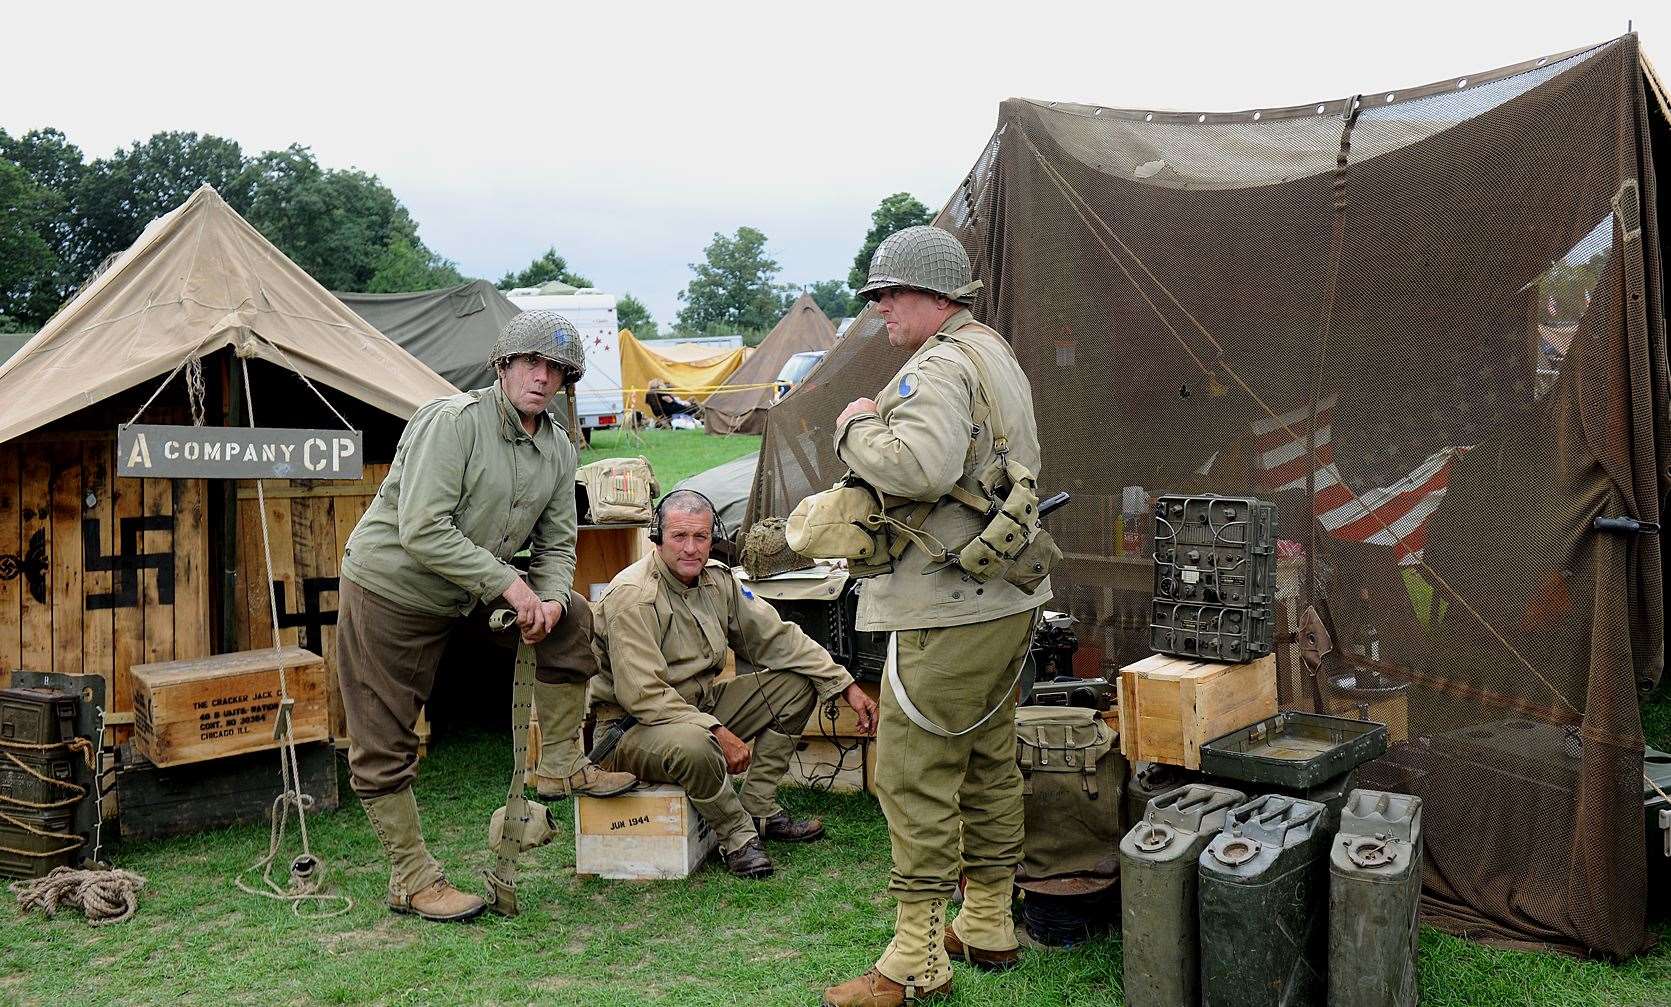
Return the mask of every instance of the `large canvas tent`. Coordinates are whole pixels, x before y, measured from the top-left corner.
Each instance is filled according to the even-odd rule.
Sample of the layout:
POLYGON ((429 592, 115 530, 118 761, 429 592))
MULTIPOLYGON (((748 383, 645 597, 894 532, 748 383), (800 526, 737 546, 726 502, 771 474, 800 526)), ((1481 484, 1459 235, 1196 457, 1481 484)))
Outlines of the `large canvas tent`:
POLYGON ((337 292, 336 297, 366 321, 459 389, 468 390, 492 385, 497 376, 489 362, 492 346, 505 325, 521 311, 487 280, 471 280, 457 286, 410 293, 371 294, 337 292))
MULTIPOLYGON (((425 402, 454 392, 451 385, 346 308, 205 186, 158 220, 0 368, 0 558, 0 685, 17 669, 103 676, 119 736, 131 719, 133 665, 272 645, 271 598, 278 602, 279 641, 321 652, 334 675, 334 595, 340 548, 381 481, 403 421, 425 402), (243 426, 252 408, 262 426, 352 427, 364 431, 364 478, 323 484, 267 480, 267 510, 260 511, 253 483, 118 477, 115 428, 136 416, 144 422, 243 426), (263 520, 272 539, 271 579, 263 555, 263 520)), ((340 701, 330 690, 335 734, 342 737, 340 701)))
POLYGON ((771 407, 774 393, 773 382, 785 362, 796 353, 829 349, 836 341, 835 327, 809 294, 802 293, 747 360, 727 379, 726 385, 705 402, 704 416, 707 432, 715 434, 745 433, 758 434, 765 430, 767 410, 771 407))
POLYGON ((626 409, 647 413, 644 396, 652 380, 664 381, 673 394, 698 401, 704 400, 743 364, 748 355, 746 348, 721 349, 697 344, 680 343, 670 340, 639 341, 628 329, 620 332, 621 371, 626 409))
MULTIPOLYGON (((1072 491, 1073 502, 1048 522, 1066 554, 1051 605, 1075 616, 1082 646, 1112 669, 1148 653, 1150 495, 1167 490, 1261 495, 1280 506, 1279 629, 1312 608, 1331 630, 1332 649, 1315 664, 1286 636, 1277 651, 1283 705, 1359 716, 1359 703, 1403 714, 1405 738, 1361 772, 1359 784, 1421 795, 1426 839, 1424 919, 1467 936, 1623 957, 1644 949, 1647 894, 1642 802, 1643 735, 1636 690, 1661 678, 1666 644, 1662 537, 1597 529, 1597 516, 1658 522, 1671 478, 1671 438, 1657 167, 1670 152, 1664 98, 1633 37, 1420 87, 1231 113, 1166 112, 1011 99, 1000 105, 996 129, 937 219, 963 241, 984 285, 973 312, 1008 337, 1033 385, 1044 453, 1041 489, 1072 491)), ((820 367, 821 381, 773 409, 749 514, 779 515, 841 474, 832 436, 838 411, 855 396, 876 394, 904 360, 867 310, 820 367)))

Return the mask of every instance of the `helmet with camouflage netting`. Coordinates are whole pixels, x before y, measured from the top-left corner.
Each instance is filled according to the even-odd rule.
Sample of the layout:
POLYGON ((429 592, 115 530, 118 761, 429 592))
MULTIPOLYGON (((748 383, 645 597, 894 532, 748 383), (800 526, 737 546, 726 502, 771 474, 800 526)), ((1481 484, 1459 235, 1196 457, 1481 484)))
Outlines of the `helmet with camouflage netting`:
POLYGON ((762 579, 783 573, 811 568, 816 565, 813 560, 795 552, 788 545, 786 535, 786 520, 774 517, 762 519, 749 529, 741 549, 741 563, 751 578, 762 579))
POLYGON ((973 280, 970 260, 961 242, 948 231, 930 224, 905 228, 884 239, 873 254, 867 282, 857 293, 861 297, 874 302, 885 289, 903 287, 934 293, 964 304, 972 303, 983 283, 973 280))
POLYGON ((522 312, 508 322, 495 342, 489 362, 496 365, 512 357, 529 354, 542 357, 563 368, 570 383, 578 382, 586 369, 584 345, 577 328, 557 311, 545 309, 522 312))

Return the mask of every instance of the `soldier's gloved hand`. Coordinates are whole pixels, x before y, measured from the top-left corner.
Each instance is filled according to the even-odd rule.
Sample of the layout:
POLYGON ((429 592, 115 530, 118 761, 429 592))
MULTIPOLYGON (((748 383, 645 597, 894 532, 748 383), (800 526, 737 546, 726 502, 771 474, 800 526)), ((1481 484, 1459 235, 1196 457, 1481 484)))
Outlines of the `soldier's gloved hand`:
POLYGON ((873 399, 867 398, 858 398, 849 403, 838 416, 837 423, 838 427, 844 424, 852 417, 864 414, 875 414, 879 412, 879 407, 873 399))
POLYGON ((867 736, 873 734, 877 723, 878 710, 877 705, 857 683, 851 683, 845 691, 842 697, 857 715, 856 726, 860 734, 867 736))
POLYGON ((728 729, 719 725, 711 731, 719 745, 725 760, 728 772, 733 775, 745 772, 750 764, 751 754, 749 746, 728 729))

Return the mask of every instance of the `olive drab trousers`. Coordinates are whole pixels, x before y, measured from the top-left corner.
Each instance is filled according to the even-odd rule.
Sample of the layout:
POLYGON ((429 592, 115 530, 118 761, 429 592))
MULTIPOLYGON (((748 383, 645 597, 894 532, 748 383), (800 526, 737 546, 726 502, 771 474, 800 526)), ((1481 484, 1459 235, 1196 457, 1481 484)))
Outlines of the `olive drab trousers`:
POLYGON ((963 872, 975 880, 999 880, 1011 876, 1021 859, 1024 827, 1023 780, 1016 761, 1015 681, 1031 643, 1036 613, 1029 611, 971 625, 895 631, 896 664, 887 673, 898 675, 912 704, 929 720, 952 733, 964 731, 995 707, 999 708, 981 727, 957 737, 941 737, 915 724, 903 711, 888 681, 881 687, 877 746, 877 794, 889 826, 892 854, 889 890, 900 902, 951 897, 963 872))

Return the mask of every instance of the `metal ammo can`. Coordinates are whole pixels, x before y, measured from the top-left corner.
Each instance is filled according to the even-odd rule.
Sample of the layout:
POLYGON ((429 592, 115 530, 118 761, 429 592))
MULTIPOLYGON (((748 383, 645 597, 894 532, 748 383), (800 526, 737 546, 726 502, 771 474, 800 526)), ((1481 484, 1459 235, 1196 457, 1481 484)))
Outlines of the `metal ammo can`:
POLYGON ((1328 1003, 1333 1007, 1414 1007, 1418 998, 1416 974, 1417 919, 1421 890, 1421 800, 1417 797, 1362 789, 1353 791, 1341 813, 1340 827, 1330 855, 1328 1003))
POLYGON ((1235 808, 1199 858, 1199 927, 1201 994, 1204 1007, 1307 1007, 1324 1004, 1327 929, 1325 921, 1327 837, 1322 825, 1327 810, 1319 803, 1278 795, 1266 795, 1235 808))
POLYGON ((1124 960, 1124 994, 1127 1007, 1177 1007, 1199 1003, 1197 888, 1198 858, 1203 848, 1221 828, 1230 811, 1247 800, 1242 792, 1204 784, 1190 784, 1152 798, 1142 818, 1120 843, 1124 960))

